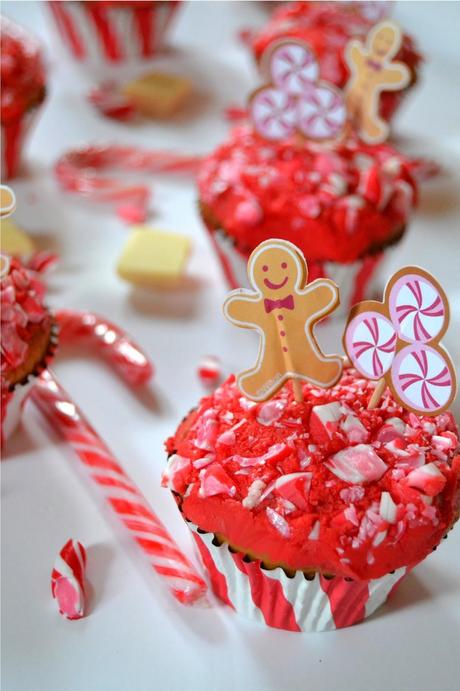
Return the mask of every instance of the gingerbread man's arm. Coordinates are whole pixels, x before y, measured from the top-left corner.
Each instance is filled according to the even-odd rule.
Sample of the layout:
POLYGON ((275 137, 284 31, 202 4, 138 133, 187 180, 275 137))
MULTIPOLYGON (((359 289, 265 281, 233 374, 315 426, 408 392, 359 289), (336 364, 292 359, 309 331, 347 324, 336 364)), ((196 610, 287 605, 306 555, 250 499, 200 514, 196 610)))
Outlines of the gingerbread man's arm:
POLYGON ((306 289, 302 292, 307 298, 302 301, 301 308, 306 318, 313 316, 315 322, 326 314, 333 311, 339 303, 339 291, 337 285, 331 280, 325 278, 323 279, 318 279, 307 285, 306 289))
POLYGON ((347 61, 350 66, 355 68, 359 66, 363 61, 366 56, 365 48, 359 40, 351 40, 346 50, 346 55, 347 61))
POLYGON ((397 62, 393 62, 390 66, 385 69, 382 74, 382 78, 384 81, 384 87, 389 90, 393 89, 397 90, 407 85, 410 80, 410 71, 405 64, 397 62))
POLYGON ((228 320, 237 325, 247 328, 255 328, 259 325, 263 311, 262 297, 258 294, 242 290, 237 290, 230 293, 224 303, 223 308, 224 313, 228 320))

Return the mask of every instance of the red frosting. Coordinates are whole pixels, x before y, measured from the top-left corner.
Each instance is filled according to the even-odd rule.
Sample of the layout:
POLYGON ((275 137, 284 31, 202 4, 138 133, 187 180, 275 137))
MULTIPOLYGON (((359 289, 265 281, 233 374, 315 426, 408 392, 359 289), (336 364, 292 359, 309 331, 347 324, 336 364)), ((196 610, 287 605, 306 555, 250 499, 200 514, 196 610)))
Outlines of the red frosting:
POLYGON ((367 406, 374 384, 358 377, 353 370, 346 370, 339 384, 328 390, 303 385, 304 403, 296 403, 289 385, 268 402, 256 404, 242 397, 232 376, 213 395, 202 400, 197 410, 189 415, 165 445, 170 455, 162 483, 181 495, 183 515, 203 530, 220 534, 231 544, 259 558, 294 569, 315 569, 323 572, 362 579, 377 578, 401 566, 413 565, 429 554, 450 528, 460 510, 460 463, 458 431, 450 412, 434 418, 418 417, 402 409, 386 389, 379 408, 368 411, 367 406))
MULTIPOLYGON (((350 3, 295 2, 280 8, 276 11, 266 27, 255 35, 252 46, 257 61, 273 41, 292 37, 308 42, 320 62, 320 77, 342 88, 347 82, 349 71, 344 60, 344 50, 347 43, 353 37, 364 38, 374 23, 374 21, 365 17, 350 3)), ((404 34, 401 49, 395 58, 408 66, 412 75, 412 83, 416 79, 417 71, 422 59, 416 48, 414 41, 410 36, 404 34)), ((384 92, 381 98, 381 114, 386 120, 390 120, 402 98, 402 92, 384 92)))
POLYGON ((0 36, 1 46, 0 63, 1 85, 1 100, 0 115, 2 124, 6 124, 20 117, 30 108, 38 104, 43 100, 45 93, 45 72, 38 42, 20 27, 4 17, 0 17, 0 36))
POLYGON ((51 317, 42 300, 43 288, 41 283, 15 259, 2 255, 2 261, 9 262, 9 265, 1 278, 0 289, 1 327, 0 365, 1 385, 2 391, 8 387, 8 375, 10 371, 16 369, 26 362, 29 352, 29 344, 39 327, 50 328, 51 317))
POLYGON ((416 201, 416 184, 411 172, 411 162, 389 145, 368 146, 353 138, 327 147, 309 142, 301 143, 290 140, 282 142, 269 142, 262 139, 250 127, 241 127, 234 130, 229 139, 202 163, 198 179, 200 198, 210 216, 236 243, 245 254, 267 238, 278 237, 294 242, 303 252, 307 260, 351 262, 382 247, 400 234, 416 201))

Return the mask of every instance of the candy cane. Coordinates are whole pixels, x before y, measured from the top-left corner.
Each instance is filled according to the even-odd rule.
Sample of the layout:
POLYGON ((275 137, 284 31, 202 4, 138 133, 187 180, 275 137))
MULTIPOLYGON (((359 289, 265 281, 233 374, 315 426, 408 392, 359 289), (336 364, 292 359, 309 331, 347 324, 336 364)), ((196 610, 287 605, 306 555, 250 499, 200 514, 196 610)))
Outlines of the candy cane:
POLYGON ((161 172, 195 174, 201 158, 197 156, 189 156, 157 151, 147 151, 139 148, 110 145, 106 146, 89 146, 69 151, 59 158, 55 166, 55 174, 63 190, 78 194, 94 201, 123 203, 128 202, 143 206, 147 205, 151 190, 147 184, 128 184, 120 178, 104 177, 100 172, 113 168, 133 172, 156 173, 161 172))
POLYGON ((70 310, 59 310, 56 314, 56 318, 59 328, 59 341, 61 345, 69 342, 74 343, 76 339, 81 340, 95 347, 110 362, 129 385, 136 386, 146 383, 153 374, 153 366, 145 354, 130 338, 126 333, 113 323, 91 312, 70 310))
POLYGON ((31 398, 42 413, 57 430, 69 443, 83 464, 87 469, 92 480, 97 484, 107 503, 147 557, 153 569, 164 579, 175 598, 183 604, 193 604, 204 596, 207 586, 190 562, 182 552, 152 509, 139 489, 132 481, 103 441, 80 410, 48 370, 41 375, 31 392, 31 398))
POLYGON ((52 596, 57 602, 60 614, 66 618, 72 620, 79 619, 83 617, 85 613, 85 583, 86 551, 83 545, 79 542, 75 540, 69 539, 60 552, 56 560, 51 576, 51 584, 52 596))

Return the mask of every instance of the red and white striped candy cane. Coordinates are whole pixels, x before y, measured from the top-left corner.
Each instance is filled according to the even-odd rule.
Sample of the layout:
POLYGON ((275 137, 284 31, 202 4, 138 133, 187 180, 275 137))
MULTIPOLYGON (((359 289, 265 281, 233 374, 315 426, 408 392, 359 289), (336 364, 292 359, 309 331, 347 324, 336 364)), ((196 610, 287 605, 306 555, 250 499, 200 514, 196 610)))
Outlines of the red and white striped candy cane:
POLYGON ((60 185, 64 190, 78 194, 94 201, 102 202, 131 203, 141 206, 146 206, 150 195, 150 187, 144 183, 129 184, 122 178, 104 176, 101 172, 110 169, 117 169, 128 172, 161 173, 161 172, 195 174, 202 157, 175 154, 170 152, 150 151, 134 147, 107 145, 105 146, 88 146, 66 152, 55 164, 55 174, 60 185))
POLYGON ((70 343, 75 344, 76 341, 82 341, 94 346, 110 362, 129 385, 136 386, 146 383, 153 374, 153 367, 147 356, 143 352, 120 327, 102 317, 91 312, 62 309, 55 314, 59 330, 59 345, 70 343))
POLYGON ((56 560, 51 576, 51 586, 52 594, 58 605, 59 611, 62 615, 68 619, 73 620, 82 618, 85 613, 85 583, 86 551, 83 545, 76 540, 69 539, 60 552, 56 560))
POLYGON ((165 580, 175 598, 183 604, 192 604, 203 597, 207 588, 205 582, 182 552, 152 509, 138 487, 133 483, 104 442, 96 432, 80 410, 50 372, 46 371, 40 376, 32 390, 31 397, 33 401, 50 422, 69 443, 87 469, 91 478, 98 486, 106 501, 146 556, 154 570, 165 580))

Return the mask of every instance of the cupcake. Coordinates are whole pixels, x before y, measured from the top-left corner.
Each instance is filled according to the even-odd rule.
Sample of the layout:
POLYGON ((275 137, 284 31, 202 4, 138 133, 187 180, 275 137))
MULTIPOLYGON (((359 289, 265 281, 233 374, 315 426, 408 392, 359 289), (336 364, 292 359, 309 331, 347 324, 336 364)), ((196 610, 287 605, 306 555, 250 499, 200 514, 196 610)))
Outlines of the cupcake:
POLYGON ((1 172, 3 180, 16 176, 19 171, 23 147, 29 131, 36 118, 45 97, 45 69, 39 43, 23 29, 4 17, 0 17, 0 31, 1 49, 0 60, 1 80, 0 111, 2 135, 1 172))
POLYGON ((73 0, 65 2, 59 0, 48 2, 49 14, 55 29, 68 54, 79 63, 88 67, 91 71, 91 76, 108 76, 113 73, 114 68, 137 67, 142 66, 145 61, 155 57, 163 47, 165 37, 180 4, 180 0, 139 1, 121 0, 96 0, 73 0))
POLYGON ((258 405, 242 396, 232 376, 185 418, 165 444, 169 457, 162 484, 172 490, 182 514, 192 531, 216 595, 240 613, 269 626, 296 631, 321 631, 349 626, 369 616, 387 599, 407 573, 435 549, 460 515, 460 474, 459 433, 450 412, 434 417, 418 417, 399 406, 387 388, 377 409, 366 408, 375 384, 359 377, 355 370, 348 368, 334 388, 326 390, 303 384, 303 402, 296 403, 290 383, 284 386, 273 399, 258 405))
MULTIPOLYGON (((306 42, 314 52, 320 64, 320 74, 321 78, 343 89, 349 77, 349 71, 344 58, 345 46, 351 38, 364 38, 375 23, 375 18, 359 10, 368 3, 295 2, 276 10, 268 24, 252 38, 252 48, 255 58, 259 62, 268 46, 274 41, 289 38, 295 38, 306 42)), ((401 49, 394 58, 408 67, 411 77, 409 84, 403 91, 382 92, 380 102, 380 115, 385 121, 390 121, 404 97, 417 81, 422 58, 413 39, 404 33, 401 49)))
POLYGON ((55 350, 56 340, 55 331, 52 317, 43 303, 42 286, 30 272, 26 270, 18 260, 1 254, 1 281, 0 285, 1 307, 1 343, 0 352, 1 392, 1 430, 2 444, 14 430, 18 423, 22 404, 33 383, 33 378, 42 371, 55 350))
POLYGON ((293 138, 280 142, 270 142, 263 139, 248 125, 234 130, 227 141, 203 161, 198 178, 200 211, 221 262, 228 283, 231 288, 247 285, 246 266, 249 255, 259 243, 272 237, 291 241, 300 248, 308 261, 310 280, 319 277, 328 277, 336 281, 341 291, 341 312, 346 313, 353 304, 373 294, 376 271, 386 248, 397 243, 403 235, 411 212, 417 200, 417 188, 410 161, 388 144, 370 146, 352 138, 326 146, 310 142, 300 142, 293 138))

